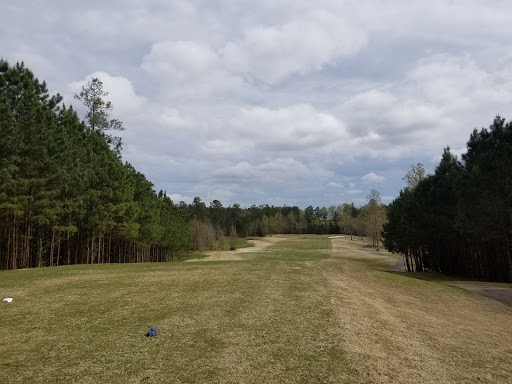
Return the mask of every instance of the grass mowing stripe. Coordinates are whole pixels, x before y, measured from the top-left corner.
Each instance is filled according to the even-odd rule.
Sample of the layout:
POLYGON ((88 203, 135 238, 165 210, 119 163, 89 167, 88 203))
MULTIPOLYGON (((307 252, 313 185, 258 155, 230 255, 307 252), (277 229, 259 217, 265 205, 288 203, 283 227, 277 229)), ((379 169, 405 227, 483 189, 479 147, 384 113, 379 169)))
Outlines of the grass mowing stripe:
POLYGON ((12 304, 0 307, 0 383, 70 382, 85 383, 110 382, 166 382, 247 382, 345 382, 349 374, 334 321, 334 312, 327 298, 328 292, 327 282, 317 265, 327 257, 330 242, 324 238, 312 236, 297 236, 276 244, 272 248, 253 255, 250 260, 233 262, 74 266, 21 271, 0 272, 0 292, 8 292, 16 299, 12 304), (157 327, 160 334, 155 338, 144 338, 144 333, 151 327, 157 327))
POLYGON ((508 383, 512 373, 512 312, 508 307, 462 290, 432 281, 424 281, 388 272, 396 258, 363 249, 359 242, 342 239, 329 240, 320 236, 291 236, 266 249, 245 255, 243 260, 187 263, 77 266, 0 272, 0 293, 14 298, 14 302, 0 306, 0 383, 95 383, 99 382, 128 383, 262 382, 401 383, 508 383), (160 336, 149 339, 142 336, 151 327, 158 327, 160 336))

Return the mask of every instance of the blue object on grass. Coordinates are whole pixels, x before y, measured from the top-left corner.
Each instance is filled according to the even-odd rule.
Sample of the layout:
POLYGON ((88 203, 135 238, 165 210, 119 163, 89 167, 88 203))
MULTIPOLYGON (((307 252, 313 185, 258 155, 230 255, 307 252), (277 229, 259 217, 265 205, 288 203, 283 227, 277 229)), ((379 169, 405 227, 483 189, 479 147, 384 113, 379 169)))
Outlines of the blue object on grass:
POLYGON ((148 337, 152 337, 157 335, 157 328, 150 328, 146 335, 148 337))

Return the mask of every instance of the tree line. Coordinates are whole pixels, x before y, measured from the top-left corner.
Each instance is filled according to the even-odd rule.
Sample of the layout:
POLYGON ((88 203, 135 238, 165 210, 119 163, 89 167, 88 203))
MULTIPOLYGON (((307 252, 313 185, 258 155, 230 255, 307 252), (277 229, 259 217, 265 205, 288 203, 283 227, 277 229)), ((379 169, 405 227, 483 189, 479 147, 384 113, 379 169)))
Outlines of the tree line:
POLYGON ((314 234, 343 233, 348 237, 370 235, 377 246, 385 216, 379 193, 373 190, 366 206, 360 207, 348 203, 327 207, 280 207, 265 205, 242 208, 238 203, 224 207, 217 199, 207 205, 197 196, 190 205, 183 202, 175 204, 164 191, 155 192, 152 183, 121 157, 122 141, 109 132, 124 130, 123 123, 108 116, 113 107, 99 79, 94 78, 75 96, 87 109, 84 120, 80 119, 73 107, 64 105, 60 94, 50 95, 44 82, 40 82, 22 62, 11 66, 6 60, 0 60, 0 269, 13 269, 34 267, 117 262, 123 263, 173 260, 177 254, 194 250, 222 248, 228 240, 232 249, 236 246, 236 237, 273 235, 279 233, 314 234))
POLYGON ((373 245, 378 248, 381 238, 382 226, 386 220, 385 206, 381 201, 380 193, 373 189, 367 198, 367 204, 361 207, 346 203, 327 207, 317 207, 309 206, 304 209, 294 206, 253 205, 247 208, 243 208, 237 203, 224 208, 220 201, 214 200, 208 205, 196 196, 191 204, 181 201, 177 206, 184 220, 188 223, 190 235, 192 239, 192 248, 197 250, 221 248, 225 237, 270 236, 274 234, 343 234, 351 239, 369 236, 373 241, 373 245))
POLYGON ((101 99, 101 82, 90 83, 84 90, 100 92, 95 97, 89 93, 91 103, 89 124, 80 120, 73 108, 64 106, 60 95, 49 95, 46 84, 40 81, 21 62, 11 67, 6 60, 0 60, 0 269, 10 269, 69 264, 119 262, 163 261, 172 259, 175 254, 189 245, 188 232, 184 221, 169 197, 163 192, 155 193, 151 182, 129 164, 121 162, 120 140, 105 133, 108 128, 120 129, 120 123, 106 118, 106 113, 112 106, 101 99))
POLYGON ((467 149, 460 162, 447 147, 433 175, 425 175, 416 168, 409 174, 408 185, 388 207, 388 221, 383 230, 384 244, 387 250, 403 254, 408 271, 432 270, 452 275, 457 275, 492 281, 512 283, 512 123, 498 116, 488 128, 475 129, 467 142, 467 149))

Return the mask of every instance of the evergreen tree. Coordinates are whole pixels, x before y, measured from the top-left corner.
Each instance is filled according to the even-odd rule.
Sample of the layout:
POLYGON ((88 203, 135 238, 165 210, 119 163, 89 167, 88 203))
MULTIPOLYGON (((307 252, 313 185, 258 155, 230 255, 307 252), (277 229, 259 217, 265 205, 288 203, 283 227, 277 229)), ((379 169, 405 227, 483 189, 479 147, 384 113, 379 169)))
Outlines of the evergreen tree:
MULTIPOLYGON (((103 90, 103 83, 97 78, 92 78, 84 87, 83 85, 79 94, 75 94, 74 98, 80 101, 87 109, 85 117, 85 121, 88 127, 94 131, 105 131, 109 130, 124 131, 125 128, 122 122, 116 119, 110 119, 110 114, 113 109, 113 104, 109 101, 104 99, 109 93, 103 90)), ((122 145, 121 138, 116 136, 106 135, 117 153, 119 154, 122 145)))

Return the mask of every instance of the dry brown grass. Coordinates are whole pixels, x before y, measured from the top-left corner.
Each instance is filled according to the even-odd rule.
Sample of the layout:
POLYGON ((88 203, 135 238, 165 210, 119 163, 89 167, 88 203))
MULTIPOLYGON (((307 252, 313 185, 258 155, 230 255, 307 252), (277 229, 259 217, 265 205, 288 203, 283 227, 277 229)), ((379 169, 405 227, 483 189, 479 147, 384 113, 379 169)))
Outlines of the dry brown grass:
POLYGON ((512 376, 512 312, 509 307, 446 284, 409 278, 401 274, 387 272, 396 260, 393 256, 363 248, 360 242, 316 236, 290 236, 256 252, 244 254, 250 258, 240 262, 221 261, 215 262, 77 266, 0 273, 0 292, 5 297, 14 297, 14 303, 0 305, 0 383, 343 383, 509 383, 512 376), (159 336, 149 339, 142 336, 151 327, 158 327, 159 336))
POLYGON ((510 383, 512 376, 512 312, 510 307, 464 291, 436 282, 424 281, 386 272, 396 261, 395 257, 384 253, 380 256, 361 247, 360 243, 342 239, 333 239, 332 257, 322 263, 331 288, 331 302, 336 309, 337 321, 343 335, 343 350, 347 353, 349 365, 359 373, 352 382, 370 383, 510 383))
POLYGON ((0 272, 0 292, 15 298, 14 302, 0 307, 0 383, 273 383, 345 382, 351 375, 343 355, 338 328, 334 327, 334 312, 328 299, 328 286, 319 269, 309 267, 329 255, 323 251, 330 245, 328 239, 294 237, 252 254, 251 259, 241 262, 166 263, 158 264, 79 266, 23 271, 0 272), (144 333, 151 327, 157 327, 159 332, 156 338, 145 338, 144 333))

